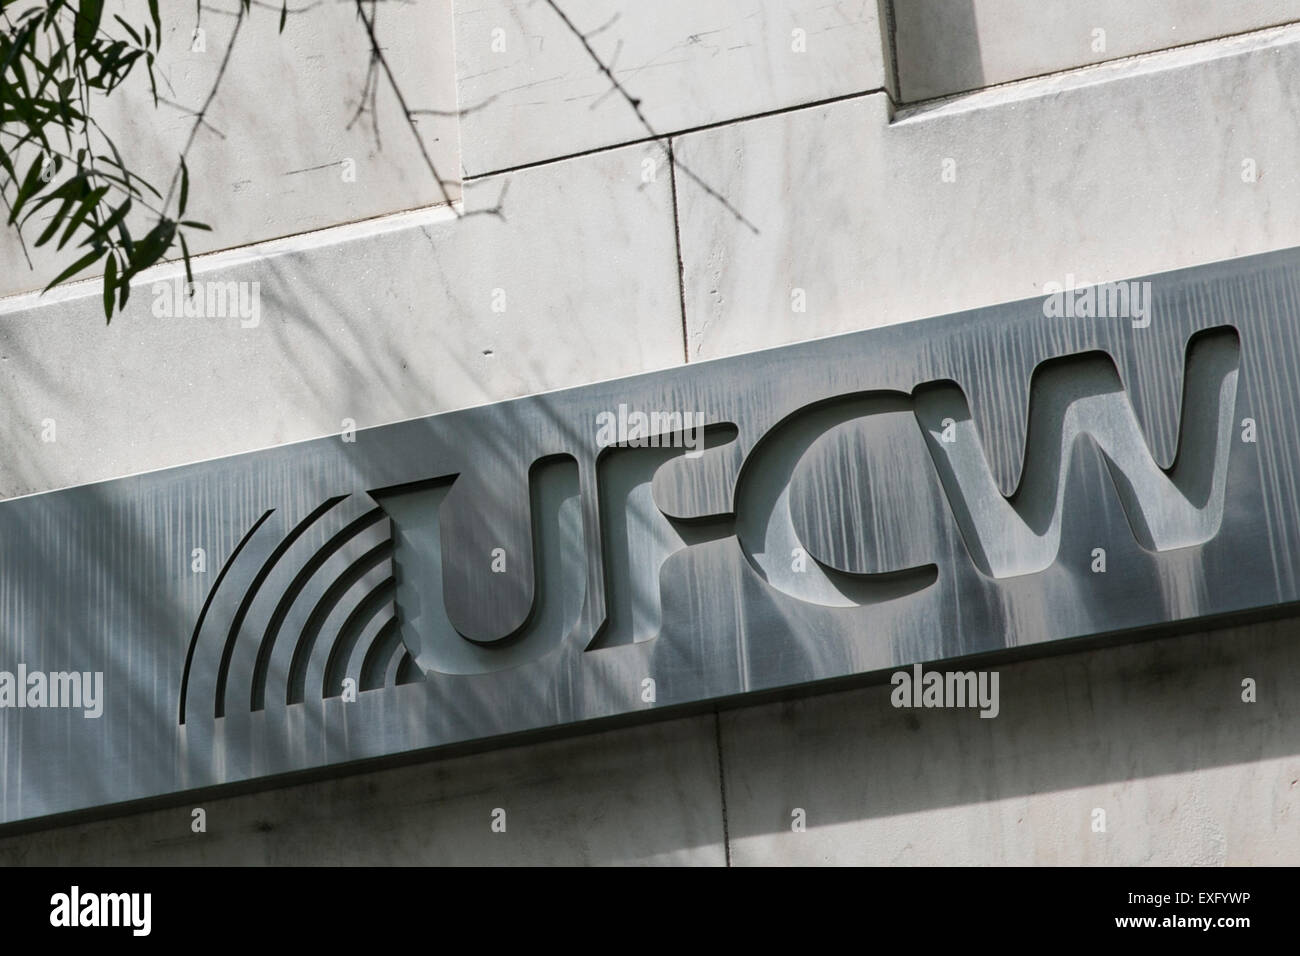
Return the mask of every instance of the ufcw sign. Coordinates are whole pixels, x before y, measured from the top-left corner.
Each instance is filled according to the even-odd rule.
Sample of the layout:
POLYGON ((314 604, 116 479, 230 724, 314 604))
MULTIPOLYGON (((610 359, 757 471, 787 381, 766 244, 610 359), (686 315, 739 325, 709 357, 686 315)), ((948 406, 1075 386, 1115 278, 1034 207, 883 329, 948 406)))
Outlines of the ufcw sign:
POLYGON ((1100 636, 1285 605, 1300 599, 1300 530, 1293 519, 1300 450, 1283 422, 1300 403, 1300 346, 1290 322, 1299 305, 1300 254, 1289 252, 1143 279, 1143 323, 1106 315, 1048 314, 1037 299, 478 408, 2 504, 4 658, 42 671, 103 673, 102 716, 91 722, 68 710, 31 710, 4 735, 11 767, 27 753, 22 785, 0 795, 5 821, 626 715, 694 705, 849 676, 880 679, 894 669, 1100 636))
MULTIPOLYGON (((1168 470, 1154 460, 1113 362, 1103 353, 1075 354, 1036 369, 1029 392, 1029 428, 1021 477, 1010 500, 1000 493, 961 387, 928 381, 909 394, 871 389, 810 403, 762 434, 745 456, 726 512, 677 519, 657 504, 650 484, 658 473, 687 487, 723 470, 739 429, 734 422, 715 423, 719 438, 708 462, 705 414, 692 411, 618 411, 619 429, 601 437, 612 416, 597 412, 594 491, 605 621, 581 620, 588 564, 576 460, 531 462, 529 517, 539 531, 533 549, 534 604, 543 609, 515 629, 460 631, 448 608, 446 588, 453 563, 478 560, 487 601, 510 596, 512 550, 481 534, 460 545, 443 534, 442 514, 461 474, 414 488, 380 489, 351 501, 325 498, 291 526, 259 519, 223 575, 197 631, 182 689, 186 716, 222 717, 231 712, 346 695, 423 675, 492 672, 548 656, 569 638, 583 646, 631 644, 658 639, 667 595, 660 585, 661 569, 683 551, 725 541, 768 588, 813 607, 856 607, 900 599, 938 584, 940 559, 951 550, 935 521, 900 528, 909 558, 892 561, 865 526, 838 540, 816 536, 818 524, 841 531, 862 500, 871 501, 874 526, 899 496, 914 510, 947 508, 973 564, 991 580, 1041 573, 1058 561, 1067 484, 1076 449, 1095 448, 1137 542, 1150 553, 1189 548, 1213 539, 1222 519, 1237 388, 1240 337, 1229 327, 1200 332, 1188 342, 1178 454, 1168 470), (845 451, 840 442, 867 442, 877 417, 923 439, 932 462, 918 460, 896 490, 882 496, 871 470, 902 457, 898 436, 845 451), (863 555, 852 561, 836 555, 851 541, 863 555), (820 491, 838 480, 835 501, 820 491), (940 485, 922 479, 931 470, 940 485)), ((1083 495, 1068 505, 1089 507, 1083 495)))

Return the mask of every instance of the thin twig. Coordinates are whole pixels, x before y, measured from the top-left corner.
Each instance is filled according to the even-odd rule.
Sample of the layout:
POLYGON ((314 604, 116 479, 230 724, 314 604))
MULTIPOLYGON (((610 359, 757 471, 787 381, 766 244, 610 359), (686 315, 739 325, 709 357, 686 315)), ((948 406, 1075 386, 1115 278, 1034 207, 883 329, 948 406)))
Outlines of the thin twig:
POLYGON ((169 208, 171 199, 178 184, 184 163, 194 143, 200 128, 204 125, 207 112, 215 99, 229 64, 237 38, 245 20, 244 9, 241 5, 214 82, 202 106, 195 114, 195 120, 181 154, 181 161, 174 172, 163 203, 163 209, 169 208))
POLYGON ((586 34, 582 32, 559 6, 556 0, 545 0, 546 4, 550 7, 568 29, 579 41, 588 55, 624 101, 630 106, 641 125, 658 144, 675 168, 680 170, 700 188, 726 208, 732 215, 755 235, 759 233, 758 228, 716 190, 705 182, 674 155, 661 140, 662 136, 648 120, 641 108, 641 100, 630 93, 615 76, 612 70, 593 49, 586 34))
POLYGON ((380 47, 372 18, 366 15, 363 0, 355 0, 357 14, 365 26, 371 44, 372 56, 379 65, 387 79, 404 117, 413 134, 425 163, 437 183, 445 202, 460 216, 446 185, 426 147, 417 127, 413 114, 391 69, 380 47))

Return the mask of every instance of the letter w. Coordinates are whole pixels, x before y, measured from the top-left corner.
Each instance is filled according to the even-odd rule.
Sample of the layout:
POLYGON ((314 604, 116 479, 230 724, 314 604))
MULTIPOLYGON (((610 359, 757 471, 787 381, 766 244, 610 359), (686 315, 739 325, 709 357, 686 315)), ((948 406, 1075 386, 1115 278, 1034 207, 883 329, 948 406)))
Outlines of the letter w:
POLYGON ((1153 459, 1112 359, 1103 352, 1090 352, 1042 363, 1031 380, 1027 438, 1020 484, 1009 500, 999 492, 963 392, 951 381, 923 386, 916 391, 916 413, 950 505, 975 563, 987 576, 1002 578, 1041 572, 1057 559, 1067 471, 1075 444, 1085 435, 1100 449, 1135 537, 1146 550, 1163 551, 1200 545, 1217 535, 1223 512, 1228 457, 1233 431, 1240 347, 1236 330, 1224 327, 1196 335, 1188 345, 1178 448, 1172 468, 1162 469, 1153 459))

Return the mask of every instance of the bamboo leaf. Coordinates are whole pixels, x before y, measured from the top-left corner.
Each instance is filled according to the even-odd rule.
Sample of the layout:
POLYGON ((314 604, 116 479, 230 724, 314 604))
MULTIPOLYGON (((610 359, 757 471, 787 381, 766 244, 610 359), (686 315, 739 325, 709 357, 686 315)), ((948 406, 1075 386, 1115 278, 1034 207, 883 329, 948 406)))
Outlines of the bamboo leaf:
POLYGON ((106 258, 103 292, 103 301, 106 323, 111 322, 118 273, 116 258, 111 251, 106 258))
POLYGON ((80 0, 78 11, 76 17, 74 33, 74 43, 79 51, 86 51, 93 43, 101 22, 103 10, 103 0, 80 0))
POLYGON ((162 30, 158 0, 149 0, 149 10, 154 26, 154 31, 157 45, 157 49, 160 49, 162 33, 162 30))
POLYGON ((187 165, 183 156, 181 158, 181 179, 179 201, 179 214, 183 216, 187 207, 189 188, 189 177, 187 165))

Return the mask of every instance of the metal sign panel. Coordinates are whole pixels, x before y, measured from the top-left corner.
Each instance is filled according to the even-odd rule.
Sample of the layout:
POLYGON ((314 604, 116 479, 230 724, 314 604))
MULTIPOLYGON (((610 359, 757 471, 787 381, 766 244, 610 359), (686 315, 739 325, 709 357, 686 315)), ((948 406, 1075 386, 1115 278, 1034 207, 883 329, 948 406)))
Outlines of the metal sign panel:
POLYGON ((1 823, 223 784, 907 666, 1266 607, 1300 599, 1300 448, 1291 422, 1300 400, 1300 251, 1291 250, 1087 290, 1056 289, 1054 295, 466 410, 0 503, 0 714, 4 764, 1 823))

